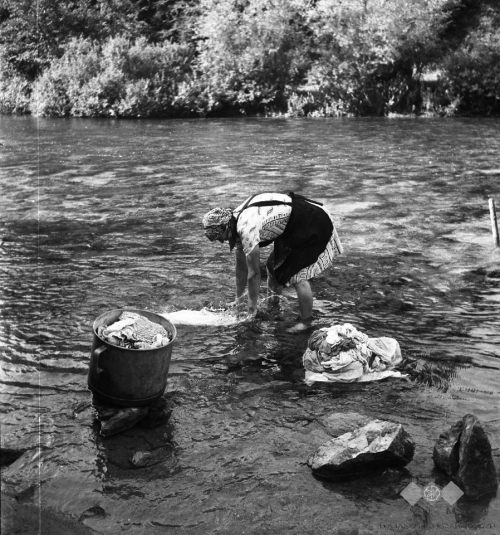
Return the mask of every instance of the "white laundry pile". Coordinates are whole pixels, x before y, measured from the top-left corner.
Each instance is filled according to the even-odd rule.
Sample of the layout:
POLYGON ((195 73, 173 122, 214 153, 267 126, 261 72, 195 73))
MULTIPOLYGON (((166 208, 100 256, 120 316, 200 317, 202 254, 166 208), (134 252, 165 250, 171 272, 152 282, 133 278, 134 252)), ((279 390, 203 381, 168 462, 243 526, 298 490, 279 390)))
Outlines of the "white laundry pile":
POLYGON ((303 356, 303 363, 305 370, 305 383, 310 385, 316 382, 342 382, 346 383, 375 381, 389 377, 405 377, 402 373, 393 368, 403 361, 398 341, 388 337, 371 338, 348 323, 335 324, 328 328, 324 328, 314 331, 308 341, 308 347, 303 356))
POLYGON ((221 309, 212 310, 205 308, 198 310, 182 310, 162 313, 161 315, 170 321, 175 325, 198 326, 210 326, 219 327, 235 325, 239 321, 235 314, 230 311, 221 309))
POLYGON ((151 321, 147 318, 134 312, 128 311, 123 311, 117 321, 108 326, 99 326, 97 334, 102 338, 109 343, 130 349, 154 349, 167 345, 170 341, 170 336, 166 329, 161 325, 151 321))

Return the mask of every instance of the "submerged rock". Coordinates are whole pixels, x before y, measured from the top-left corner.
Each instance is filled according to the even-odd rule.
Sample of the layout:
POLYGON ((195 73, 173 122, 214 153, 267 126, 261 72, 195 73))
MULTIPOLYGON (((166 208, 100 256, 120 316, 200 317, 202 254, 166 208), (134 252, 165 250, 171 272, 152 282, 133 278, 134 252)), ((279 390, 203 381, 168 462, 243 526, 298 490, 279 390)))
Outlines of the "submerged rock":
POLYGON ((142 407, 129 407, 129 408, 104 405, 99 399, 98 403, 94 398, 94 407, 97 415, 97 419, 100 423, 100 434, 104 437, 115 435, 130 429, 137 425, 150 429, 166 424, 171 416, 172 410, 171 405, 163 396, 150 405, 142 407))
POLYGON ((155 450, 149 451, 137 451, 130 459, 130 463, 135 467, 139 468, 146 467, 172 460, 172 452, 170 448, 161 447, 155 450))
POLYGON ((6 466, 11 464, 24 454, 27 448, 20 448, 0 447, 0 466, 6 466))
POLYGON ((374 470, 389 467, 403 467, 412 460, 415 447, 413 440, 400 424, 386 421, 374 420, 364 426, 326 442, 308 459, 308 464, 316 475, 330 479, 339 479, 364 474, 374 470))
POLYGON ((453 425, 450 429, 439 436, 433 451, 433 458, 436 468, 446 473, 461 489, 467 497, 474 498, 494 494, 497 489, 497 476, 495 466, 493 461, 490 442, 479 420, 473 414, 468 414, 453 425))
POLYGON ((133 408, 119 409, 108 419, 101 420, 100 434, 104 437, 112 436, 132 428, 140 421, 147 417, 149 411, 147 407, 135 407, 133 408))

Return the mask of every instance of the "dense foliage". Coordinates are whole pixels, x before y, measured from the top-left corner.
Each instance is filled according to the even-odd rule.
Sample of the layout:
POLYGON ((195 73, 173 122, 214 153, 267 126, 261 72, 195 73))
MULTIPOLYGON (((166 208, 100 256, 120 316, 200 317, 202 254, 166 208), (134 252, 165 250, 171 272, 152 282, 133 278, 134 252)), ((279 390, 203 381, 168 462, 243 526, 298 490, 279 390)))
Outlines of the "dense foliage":
POLYGON ((239 114, 286 114, 294 116, 383 115, 394 113, 463 114, 491 115, 500 113, 500 3, 493 0, 281 0, 61 0, 0 0, 0 112, 60 116, 146 117, 157 116, 197 116, 239 114))

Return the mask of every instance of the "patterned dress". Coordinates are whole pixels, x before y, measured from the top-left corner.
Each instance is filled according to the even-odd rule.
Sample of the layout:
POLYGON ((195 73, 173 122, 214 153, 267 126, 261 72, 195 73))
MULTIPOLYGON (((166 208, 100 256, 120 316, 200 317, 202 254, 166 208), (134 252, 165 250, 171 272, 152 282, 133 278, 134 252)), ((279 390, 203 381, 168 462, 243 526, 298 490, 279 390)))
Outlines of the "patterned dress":
MULTIPOLYGON (((239 214, 246 201, 234 210, 234 216, 238 219, 237 226, 237 232, 241 241, 236 245, 247 255, 260 243, 278 238, 284 231, 291 214, 292 206, 285 204, 266 206, 251 206, 246 208, 239 214)), ((320 274, 332 265, 335 257, 344 251, 334 226, 331 238, 325 249, 313 264, 302 269, 290 278, 287 285, 292 285, 302 280, 308 280, 320 274)), ((290 197, 284 194, 272 193, 264 193, 256 196, 252 199, 251 203, 262 201, 275 200, 290 202, 290 197)))

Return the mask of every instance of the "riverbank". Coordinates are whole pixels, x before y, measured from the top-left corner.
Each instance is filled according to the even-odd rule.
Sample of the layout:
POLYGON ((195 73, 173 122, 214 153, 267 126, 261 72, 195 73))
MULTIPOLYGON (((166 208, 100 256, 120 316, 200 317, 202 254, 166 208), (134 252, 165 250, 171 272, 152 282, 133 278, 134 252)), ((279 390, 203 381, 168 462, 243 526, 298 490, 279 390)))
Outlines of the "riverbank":
POLYGON ((106 8, 88 4, 85 9, 63 0, 56 6, 21 5, 15 0, 5 0, 0 16, 0 113, 29 113, 41 117, 95 117, 168 118, 246 116, 284 114, 293 117, 385 116, 391 113, 434 113, 438 115, 499 116, 500 108, 498 90, 500 50, 497 35, 500 22, 500 9, 495 1, 444 0, 415 2, 409 0, 305 2, 269 4, 260 0, 252 0, 240 5, 225 1, 176 0, 168 3, 150 2, 147 7, 131 2, 106 8), (44 32, 32 31, 43 26, 44 32))
MULTIPOLYGON (((435 89, 435 92, 427 92, 424 100, 419 100, 407 107, 393 111, 390 106, 382 105, 379 110, 364 114, 353 111, 341 100, 337 100, 330 95, 322 93, 317 90, 313 92, 296 90, 283 95, 280 105, 271 104, 265 105, 215 107, 211 109, 205 109, 198 103, 187 104, 175 99, 171 102, 159 102, 151 95, 143 94, 141 107, 134 106, 130 107, 120 96, 113 100, 102 97, 102 102, 93 105, 74 102, 65 97, 61 102, 53 101, 42 108, 39 96, 32 85, 14 80, 10 86, 8 81, 0 90, 0 115, 47 117, 127 119, 131 120, 152 119, 182 119, 253 118, 285 118, 289 119, 304 118, 437 118, 445 117, 464 118, 500 118, 500 111, 493 106, 486 109, 470 109, 461 107, 459 97, 453 100, 441 98, 442 89, 435 89)), ((415 79, 415 84, 420 85, 420 81, 415 79)))

